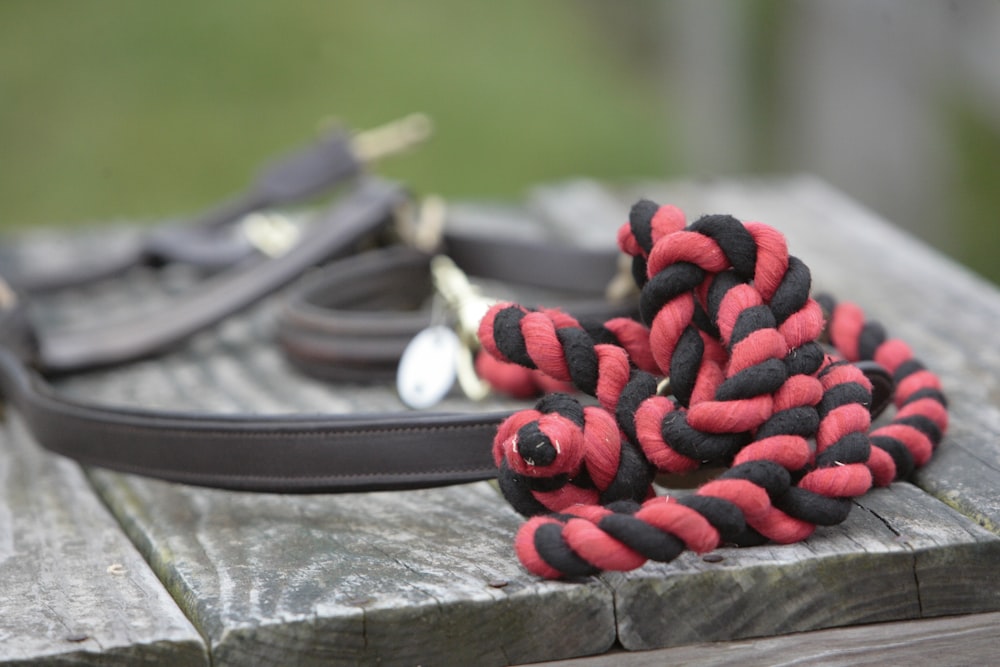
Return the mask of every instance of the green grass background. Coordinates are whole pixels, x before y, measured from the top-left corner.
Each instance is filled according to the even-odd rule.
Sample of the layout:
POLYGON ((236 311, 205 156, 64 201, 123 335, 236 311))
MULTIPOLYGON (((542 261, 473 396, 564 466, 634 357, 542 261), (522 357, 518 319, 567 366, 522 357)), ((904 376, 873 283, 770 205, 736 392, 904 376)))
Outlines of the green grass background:
POLYGON ((0 226, 127 218, 150 219, 195 210, 242 187, 262 160, 312 139, 320 120, 332 115, 354 128, 369 127, 417 110, 430 114, 437 128, 433 140, 414 153, 380 164, 379 172, 406 181, 418 191, 457 196, 515 196, 532 183, 575 175, 614 179, 666 174, 674 167, 659 97, 606 39, 584 5, 566 1, 467 2, 452 0, 409 2, 401 0, 150 2, 111 0, 0 1, 0 226))
MULTIPOLYGON (((72 224, 112 220, 153 220, 190 214, 243 188, 264 160, 311 140, 322 120, 334 115, 353 128, 369 127, 418 110, 430 114, 437 128, 431 141, 416 151, 380 164, 377 171, 410 184, 416 192, 459 197, 519 197, 531 184, 582 175, 610 181, 688 176, 671 124, 669 89, 650 51, 660 38, 665 14, 655 0, 614 3, 597 0, 172 0, 0 0, 0 229, 35 224, 72 224)), ((995 122, 986 122, 957 103, 950 116, 951 133, 959 149, 950 222, 959 261, 1000 282, 1000 239, 994 222, 1000 203, 995 174, 1000 145, 995 122)), ((749 31, 760 42, 752 54, 749 114, 760 122, 754 169, 769 170, 777 165, 769 151, 768 105, 772 100, 775 53, 767 50, 784 3, 752 0, 749 31)))

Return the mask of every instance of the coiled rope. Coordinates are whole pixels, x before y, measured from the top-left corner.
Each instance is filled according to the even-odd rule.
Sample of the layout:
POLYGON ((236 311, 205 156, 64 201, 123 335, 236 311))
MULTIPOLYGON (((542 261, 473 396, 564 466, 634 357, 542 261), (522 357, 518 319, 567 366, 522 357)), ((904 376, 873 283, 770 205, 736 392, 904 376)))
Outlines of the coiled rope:
POLYGON ((529 571, 549 579, 640 567, 646 560, 670 561, 685 549, 701 553, 725 544, 791 543, 805 539, 819 526, 839 524, 848 516, 852 498, 906 476, 928 461, 947 427, 946 403, 938 378, 915 359, 906 343, 888 337, 880 323, 867 321, 858 306, 811 294, 811 272, 801 260, 789 254, 783 234, 760 222, 743 223, 728 215, 705 216, 688 226, 680 209, 643 200, 636 204, 618 234, 619 247, 632 258, 633 275, 640 289, 640 323, 621 318, 591 327, 557 310, 534 310, 512 303, 494 305, 480 323, 479 338, 487 355, 570 385, 598 400, 593 406, 564 393, 547 394, 532 409, 516 413, 500 426, 493 446, 501 489, 516 510, 529 517, 514 542, 519 558, 529 571), (853 362, 872 359, 894 375, 897 411, 891 422, 870 432, 871 383, 853 362), (725 473, 682 498, 656 497, 651 484, 657 472, 687 473, 706 465, 729 467, 725 473))

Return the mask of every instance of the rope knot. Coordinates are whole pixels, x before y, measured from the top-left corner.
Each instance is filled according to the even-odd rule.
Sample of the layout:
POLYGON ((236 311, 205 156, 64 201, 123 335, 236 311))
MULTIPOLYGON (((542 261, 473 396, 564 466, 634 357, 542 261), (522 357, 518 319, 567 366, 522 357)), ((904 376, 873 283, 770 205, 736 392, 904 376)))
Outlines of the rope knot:
POLYGON ((595 406, 584 406, 566 394, 551 394, 542 398, 533 409, 519 411, 501 423, 494 441, 493 455, 498 467, 501 490, 516 510, 528 516, 553 511, 560 511, 573 504, 611 502, 622 499, 643 499, 649 496, 653 471, 643 456, 622 437, 614 419, 607 411, 595 406))
POLYGON ((705 216, 687 226, 680 210, 644 200, 636 204, 618 234, 619 247, 633 258, 633 276, 641 289, 639 311, 643 323, 609 322, 599 331, 554 310, 532 311, 510 303, 493 307, 478 330, 485 350, 496 359, 539 371, 596 398, 601 407, 585 407, 566 394, 551 395, 501 425, 494 448, 501 488, 515 509, 531 517, 517 536, 516 551, 527 569, 545 577, 576 576, 638 567, 647 560, 670 561, 685 548, 701 552, 723 544, 789 543, 807 538, 818 526, 836 525, 848 517, 852 498, 907 474, 928 460, 947 426, 947 411, 939 380, 918 362, 903 342, 887 338, 879 323, 865 321, 859 308, 821 296, 812 299, 810 271, 800 259, 789 255, 783 234, 759 222, 743 223, 728 215, 705 216), (678 500, 653 497, 650 482, 655 471, 684 473, 708 464, 729 466, 728 472, 678 500), (896 381, 896 419, 870 433, 873 384, 853 362, 869 360, 885 366, 896 381), (827 356, 819 340, 830 340, 841 356, 827 356), (657 393, 661 378, 669 377, 670 397, 657 393))

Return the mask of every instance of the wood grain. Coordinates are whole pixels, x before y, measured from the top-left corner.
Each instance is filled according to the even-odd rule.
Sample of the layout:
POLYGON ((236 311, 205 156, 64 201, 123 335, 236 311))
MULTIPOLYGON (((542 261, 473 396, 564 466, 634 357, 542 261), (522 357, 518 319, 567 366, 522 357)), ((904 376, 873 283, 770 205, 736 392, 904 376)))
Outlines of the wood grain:
MULTIPOLYGON (((611 590, 599 579, 576 585, 538 581, 521 570, 510 547, 520 519, 488 483, 411 492, 296 496, 223 492, 171 484, 93 470, 92 482, 169 589, 208 640, 214 665, 286 664, 292 655, 297 664, 462 664, 503 665, 604 652, 615 642, 616 628, 611 590)), ((266 304, 243 317, 234 318, 167 357, 65 380, 60 388, 74 395, 113 404, 154 406, 216 412, 356 412, 403 409, 391 387, 333 386, 303 378, 285 364, 269 340, 274 310, 266 304)), ((132 280, 124 294, 101 296, 103 313, 115 314, 140 301, 147 308, 162 307, 187 278, 176 274, 171 284, 132 280)), ((93 310, 68 299, 50 305, 68 325, 85 325, 93 310)), ((452 395, 442 410, 487 409, 452 395)), ((512 405, 498 399, 492 408, 512 405)))
POLYGON ((557 656, 594 654, 608 649, 616 638, 611 593, 600 581, 577 586, 538 582, 525 574, 510 556, 510 541, 518 520, 503 506, 489 484, 410 492, 295 497, 218 492, 94 473, 100 491, 127 521, 126 529, 211 642, 215 665, 283 664, 293 655, 298 664, 510 664, 557 656), (566 624, 580 632, 565 634, 566 624))
POLYGON ((681 647, 628 653, 621 651, 598 657, 541 663, 546 667, 600 667, 611 664, 621 667, 661 667, 665 665, 697 665, 701 667, 789 667, 803 665, 822 667, 850 667, 894 665, 985 665, 994 663, 1000 644, 996 631, 1000 618, 1000 612, 904 622, 885 623, 793 634, 785 636, 738 641, 697 644, 681 647))
MULTIPOLYGON (((213 664, 512 664, 601 653, 615 642, 636 649, 799 632, 818 628, 1000 609, 1000 593, 990 570, 1000 557, 998 481, 1000 466, 1000 351, 988 344, 1000 323, 1000 295, 990 286, 810 178, 654 184, 613 190, 584 180, 536 189, 524 208, 543 218, 556 237, 590 245, 609 242, 639 194, 683 206, 690 214, 724 212, 773 224, 787 234, 791 249, 813 269, 814 284, 860 304, 904 340, 941 376, 952 402, 952 426, 935 459, 913 481, 935 498, 904 482, 863 497, 845 525, 823 529, 804 544, 721 551, 723 561, 710 564, 688 553, 669 565, 649 565, 636 572, 570 583, 540 582, 520 570, 510 546, 520 521, 487 483, 411 492, 300 496, 231 493, 170 484, 96 470, 88 476, 137 547, 209 644, 213 664)), ((166 357, 64 380, 60 389, 92 401, 216 412, 357 412, 401 409, 391 389, 366 386, 330 386, 298 376, 285 365, 270 341, 273 301, 199 336, 166 357)), ((128 280, 48 299, 38 313, 49 324, 81 325, 135 308, 167 308, 172 294, 191 286, 194 277, 180 270, 156 276, 138 272, 128 280)), ((483 225, 502 214, 505 229, 518 229, 519 207, 483 211, 483 225)), ((476 407, 452 395, 443 409, 468 410, 509 407, 504 400, 476 407)))
POLYGON ((615 592, 619 623, 619 640, 626 649, 637 650, 746 637, 776 635, 844 625, 1000 609, 1000 586, 993 582, 991 571, 1000 558, 1000 539, 909 484, 902 483, 874 491, 859 500, 848 520, 839 526, 821 529, 807 541, 793 545, 717 550, 724 560, 714 564, 689 553, 671 564, 648 565, 634 573, 604 576, 615 592))
POLYGON ((0 431, 0 642, 0 665, 208 665, 208 656, 202 640, 92 490, 76 464, 44 452, 34 444, 15 415, 8 415, 0 431))

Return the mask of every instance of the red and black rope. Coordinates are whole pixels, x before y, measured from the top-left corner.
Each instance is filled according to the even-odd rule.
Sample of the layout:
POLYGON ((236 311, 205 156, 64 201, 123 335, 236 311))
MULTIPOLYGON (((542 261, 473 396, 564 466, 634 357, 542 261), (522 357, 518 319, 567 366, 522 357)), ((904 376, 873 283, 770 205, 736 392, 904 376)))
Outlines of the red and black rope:
POLYGON ((937 378, 914 360, 907 345, 887 337, 879 324, 865 321, 857 307, 810 296, 811 280, 807 266, 788 252, 783 235, 761 223, 742 223, 729 216, 706 216, 687 226, 680 210, 643 201, 634 206, 618 237, 620 247, 633 257, 633 274, 641 287, 640 314, 645 326, 628 321, 588 328, 556 310, 533 311, 514 304, 499 304, 484 317, 479 331, 484 350, 498 360, 535 370, 597 398, 599 406, 585 406, 565 393, 545 396, 533 410, 515 414, 499 428, 494 447, 502 491, 518 511, 531 517, 519 533, 515 547, 526 568, 544 577, 578 576, 606 569, 631 569, 648 560, 669 561, 686 548, 701 552, 728 543, 794 542, 808 537, 818 525, 833 525, 846 519, 853 498, 866 492, 873 484, 887 484, 926 462, 947 426, 945 403, 937 378), (871 359, 889 369, 898 385, 896 418, 869 435, 872 385, 853 361, 871 359), (681 499, 654 498, 650 484, 656 472, 687 473, 705 464, 730 466, 726 473, 681 499), (843 358, 828 355, 819 341, 828 338, 843 358), (661 377, 669 377, 670 397, 658 393, 661 377))

